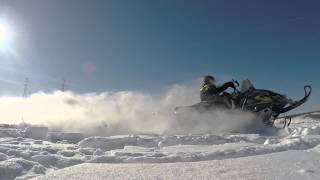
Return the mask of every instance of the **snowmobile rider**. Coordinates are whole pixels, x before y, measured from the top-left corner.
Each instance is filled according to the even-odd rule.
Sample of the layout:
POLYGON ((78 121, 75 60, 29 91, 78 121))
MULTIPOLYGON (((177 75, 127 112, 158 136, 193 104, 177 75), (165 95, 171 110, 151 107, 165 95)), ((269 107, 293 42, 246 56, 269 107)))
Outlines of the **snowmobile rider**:
POLYGON ((203 77, 200 92, 200 97, 202 102, 204 101, 208 102, 216 100, 219 97, 221 97, 220 93, 225 93, 222 95, 226 95, 230 97, 230 94, 225 92, 223 92, 229 88, 237 89, 236 88, 233 82, 227 82, 220 86, 216 86, 215 83, 215 79, 213 76, 207 75, 203 77))

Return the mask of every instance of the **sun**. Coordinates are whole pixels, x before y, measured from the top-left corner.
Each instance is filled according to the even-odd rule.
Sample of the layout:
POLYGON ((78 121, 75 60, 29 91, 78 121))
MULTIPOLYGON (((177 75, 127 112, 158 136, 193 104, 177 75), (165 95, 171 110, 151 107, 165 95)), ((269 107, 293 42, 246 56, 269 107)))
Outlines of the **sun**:
POLYGON ((6 21, 2 19, 0 19, 0 49, 3 53, 4 52, 10 51, 13 41, 13 32, 11 27, 9 23, 6 21))

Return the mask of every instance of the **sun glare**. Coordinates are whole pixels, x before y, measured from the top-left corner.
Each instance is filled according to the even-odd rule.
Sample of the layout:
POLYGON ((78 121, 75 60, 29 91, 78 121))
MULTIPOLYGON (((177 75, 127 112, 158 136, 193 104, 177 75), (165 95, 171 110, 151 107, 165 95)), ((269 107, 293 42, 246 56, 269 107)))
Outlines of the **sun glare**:
POLYGON ((13 32, 9 23, 4 20, 0 19, 0 49, 2 52, 6 52, 10 51, 13 40, 13 32))

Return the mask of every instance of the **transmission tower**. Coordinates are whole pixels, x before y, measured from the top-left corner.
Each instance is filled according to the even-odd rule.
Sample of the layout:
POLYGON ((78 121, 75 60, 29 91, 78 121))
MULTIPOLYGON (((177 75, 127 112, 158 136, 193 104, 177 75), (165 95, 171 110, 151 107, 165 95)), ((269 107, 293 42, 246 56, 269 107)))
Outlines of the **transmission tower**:
POLYGON ((28 95, 28 90, 29 86, 28 88, 29 84, 29 78, 26 78, 25 80, 23 93, 23 97, 27 97, 28 95))
POLYGON ((61 87, 61 91, 64 92, 66 87, 66 79, 63 79, 62 82, 61 87))

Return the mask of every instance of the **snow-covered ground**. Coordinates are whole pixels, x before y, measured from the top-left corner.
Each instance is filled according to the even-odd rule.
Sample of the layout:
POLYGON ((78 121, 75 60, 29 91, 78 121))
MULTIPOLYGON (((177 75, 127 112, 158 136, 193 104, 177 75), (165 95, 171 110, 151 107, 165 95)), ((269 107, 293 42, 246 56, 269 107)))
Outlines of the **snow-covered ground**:
POLYGON ((204 179, 316 179, 320 177, 320 112, 294 118, 289 128, 265 134, 222 133, 218 134, 160 135, 149 134, 139 135, 126 135, 106 137, 89 137, 85 138, 82 134, 76 133, 48 132, 48 128, 11 125, 0 125, 0 179, 27 179, 31 178, 44 179, 176 179, 193 179, 197 178, 204 179))
POLYGON ((38 180, 51 179, 58 179, 62 180, 69 179, 224 179, 249 179, 253 180, 262 179, 286 179, 290 180, 295 179, 319 179, 319 168, 320 164, 319 159, 319 153, 298 151, 288 151, 284 152, 274 153, 265 155, 251 156, 233 159, 217 160, 183 163, 177 163, 147 164, 143 163, 133 164, 89 164, 87 163, 56 171, 45 176, 37 178, 38 180))

